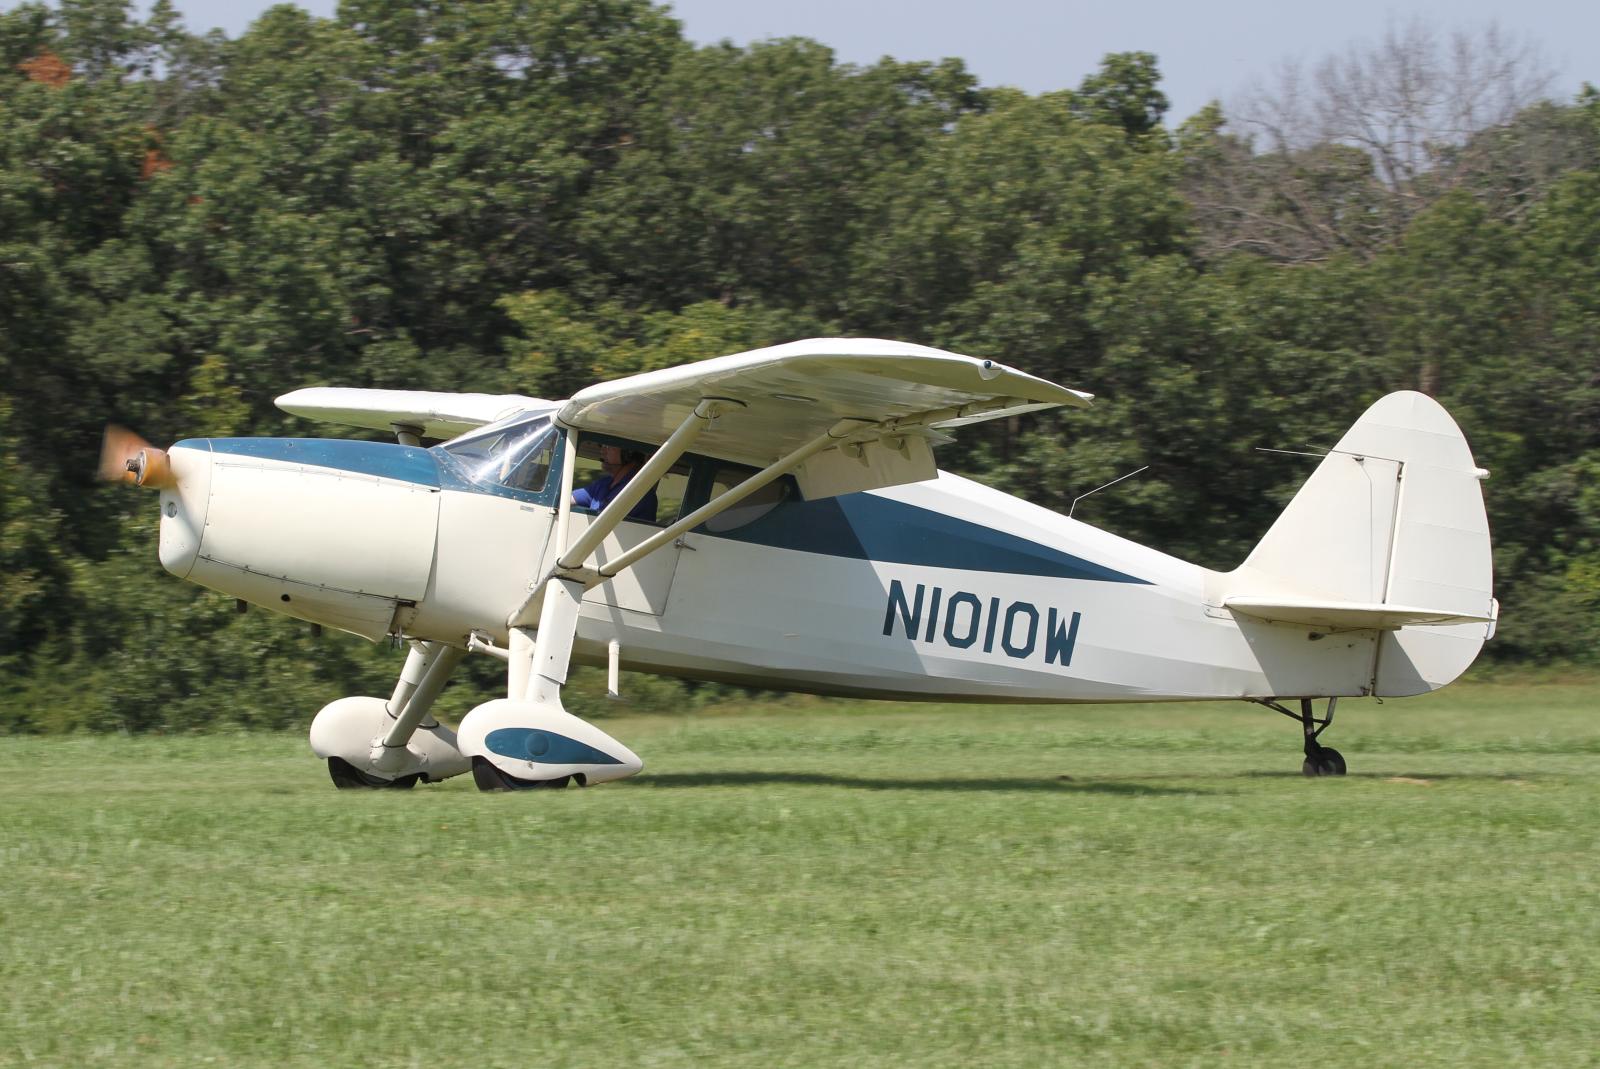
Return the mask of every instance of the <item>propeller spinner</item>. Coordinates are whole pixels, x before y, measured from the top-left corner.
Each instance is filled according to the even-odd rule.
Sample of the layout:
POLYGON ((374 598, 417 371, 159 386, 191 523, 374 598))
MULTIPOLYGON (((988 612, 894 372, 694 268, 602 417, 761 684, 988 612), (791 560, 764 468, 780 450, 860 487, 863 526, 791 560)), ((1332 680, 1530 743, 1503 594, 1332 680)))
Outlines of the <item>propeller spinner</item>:
POLYGON ((128 482, 138 486, 159 489, 171 489, 176 483, 166 451, 156 447, 131 430, 115 424, 108 424, 104 433, 98 474, 102 480, 128 482))

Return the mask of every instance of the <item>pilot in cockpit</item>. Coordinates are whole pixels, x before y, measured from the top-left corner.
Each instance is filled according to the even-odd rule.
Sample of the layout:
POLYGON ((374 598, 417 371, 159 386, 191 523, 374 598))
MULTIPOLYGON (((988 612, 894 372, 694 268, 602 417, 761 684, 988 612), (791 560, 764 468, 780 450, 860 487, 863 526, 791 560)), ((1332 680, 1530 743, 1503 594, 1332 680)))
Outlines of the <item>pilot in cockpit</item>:
MULTIPOLYGON (((578 507, 598 511, 612 500, 638 471, 645 459, 642 453, 613 445, 603 445, 599 448, 603 475, 585 486, 572 491, 572 503, 578 507)), ((651 523, 655 522, 658 505, 656 489, 652 488, 629 512, 627 519, 651 523)))

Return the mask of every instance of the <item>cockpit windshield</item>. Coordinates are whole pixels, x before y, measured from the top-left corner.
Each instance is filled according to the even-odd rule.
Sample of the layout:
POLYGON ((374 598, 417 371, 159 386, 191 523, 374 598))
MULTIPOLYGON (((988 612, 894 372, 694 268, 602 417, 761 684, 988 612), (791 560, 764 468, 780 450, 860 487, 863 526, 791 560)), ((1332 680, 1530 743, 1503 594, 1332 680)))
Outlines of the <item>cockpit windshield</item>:
POLYGON ((444 445, 443 449, 461 462, 469 478, 474 482, 497 485, 524 492, 537 493, 544 489, 548 478, 554 446, 559 433, 552 423, 553 412, 523 413, 459 437, 444 445))

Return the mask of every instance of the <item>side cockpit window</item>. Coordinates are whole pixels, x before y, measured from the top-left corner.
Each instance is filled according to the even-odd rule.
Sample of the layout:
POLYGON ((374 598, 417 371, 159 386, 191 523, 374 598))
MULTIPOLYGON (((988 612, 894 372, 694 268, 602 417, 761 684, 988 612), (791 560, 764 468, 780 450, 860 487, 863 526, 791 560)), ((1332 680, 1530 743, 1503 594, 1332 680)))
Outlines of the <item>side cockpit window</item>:
POLYGON ((551 415, 547 413, 535 416, 522 416, 488 426, 447 443, 443 448, 461 463, 469 479, 481 485, 491 485, 531 494, 543 492, 549 479, 553 455, 559 433, 553 425, 551 415))
MULTIPOLYGON (((603 436, 585 434, 579 437, 574 467, 574 507, 587 511, 597 512, 615 496, 618 487, 626 484, 654 451, 654 446, 603 436)), ((655 486, 629 513, 628 520, 662 526, 677 520, 690 481, 692 462, 686 458, 672 465, 655 486)))

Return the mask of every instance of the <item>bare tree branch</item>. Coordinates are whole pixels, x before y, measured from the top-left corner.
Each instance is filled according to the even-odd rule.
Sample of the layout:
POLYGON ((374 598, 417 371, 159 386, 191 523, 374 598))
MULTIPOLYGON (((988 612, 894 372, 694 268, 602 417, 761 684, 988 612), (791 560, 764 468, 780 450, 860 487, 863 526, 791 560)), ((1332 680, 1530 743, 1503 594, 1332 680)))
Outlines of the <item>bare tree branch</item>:
POLYGON ((1259 248, 1267 255, 1295 262, 1323 258, 1342 249, 1368 255, 1396 239, 1416 214, 1448 191, 1466 186, 1507 218, 1521 213, 1560 174, 1593 154, 1589 142, 1563 147, 1559 109, 1546 100, 1555 76, 1537 46, 1495 25, 1442 34, 1419 19, 1389 26, 1380 41, 1355 43, 1308 66, 1297 59, 1280 62, 1269 84, 1256 83, 1223 122, 1214 116, 1209 152, 1192 156, 1187 190, 1208 249, 1259 248))

